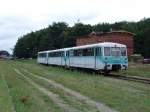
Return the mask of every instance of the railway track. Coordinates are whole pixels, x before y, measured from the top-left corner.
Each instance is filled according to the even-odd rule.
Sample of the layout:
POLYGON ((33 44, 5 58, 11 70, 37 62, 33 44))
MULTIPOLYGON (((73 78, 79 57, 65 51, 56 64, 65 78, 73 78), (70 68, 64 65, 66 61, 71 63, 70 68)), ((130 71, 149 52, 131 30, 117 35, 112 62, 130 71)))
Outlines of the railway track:
MULTIPOLYGON (((88 69, 90 70, 86 69, 80 69, 82 68, 78 69, 81 71, 82 70, 84 72, 89 73, 102 74, 107 77, 115 78, 124 80, 135 81, 133 82, 138 82, 146 84, 150 84, 150 78, 141 77, 137 76, 129 76, 128 74, 128 76, 116 74, 114 73, 106 73, 106 74, 102 72, 100 73, 94 70, 88 69)), ((77 69, 76 67, 75 69, 77 69)))
POLYGON ((145 78, 137 76, 126 76, 115 74, 109 74, 108 77, 110 77, 120 79, 132 81, 138 82, 146 84, 150 84, 150 78, 145 78))

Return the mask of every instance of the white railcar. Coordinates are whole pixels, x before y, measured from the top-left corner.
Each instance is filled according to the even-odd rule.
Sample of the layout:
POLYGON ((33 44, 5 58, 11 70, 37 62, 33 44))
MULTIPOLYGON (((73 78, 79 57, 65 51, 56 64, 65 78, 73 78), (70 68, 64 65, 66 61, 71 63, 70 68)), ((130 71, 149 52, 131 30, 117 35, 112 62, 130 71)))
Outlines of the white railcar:
POLYGON ((88 45, 74 47, 61 49, 48 51, 43 52, 39 52, 38 54, 39 57, 42 53, 46 53, 45 59, 41 58, 41 60, 38 56, 38 61, 40 64, 41 62, 46 64, 55 65, 65 66, 70 67, 87 68, 97 70, 102 70, 109 71, 113 70, 115 71, 121 69, 127 69, 128 65, 127 52, 126 48, 127 49, 125 45, 116 43, 108 42, 103 42, 105 43, 101 43, 88 45))
POLYGON ((65 66, 65 59, 64 61, 65 55, 65 49, 59 49, 57 50, 52 50, 47 52, 48 54, 48 62, 46 62, 50 65, 58 65, 65 66))
POLYGON ((38 55, 37 62, 41 64, 49 64, 47 63, 48 61, 48 51, 41 51, 43 52, 38 52, 38 55))

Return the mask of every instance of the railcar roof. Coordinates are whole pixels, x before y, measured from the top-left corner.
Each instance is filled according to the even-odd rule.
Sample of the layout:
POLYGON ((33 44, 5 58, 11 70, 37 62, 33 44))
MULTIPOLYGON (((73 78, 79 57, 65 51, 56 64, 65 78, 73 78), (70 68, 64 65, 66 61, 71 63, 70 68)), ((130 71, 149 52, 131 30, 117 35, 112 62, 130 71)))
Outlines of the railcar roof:
POLYGON ((65 51, 70 48, 63 48, 61 49, 51 50, 38 52, 39 53, 44 53, 47 52, 45 53, 54 52, 61 51, 65 51))
POLYGON ((102 42, 104 43, 100 43, 88 45, 79 46, 67 48, 64 48, 55 50, 43 51, 37 53, 43 53, 48 52, 46 53, 53 52, 62 51, 66 51, 72 49, 78 49, 85 48, 98 47, 99 46, 100 47, 104 46, 102 47, 115 47, 113 46, 120 47, 126 47, 126 45, 117 43, 109 42, 102 42))
POLYGON ((51 50, 47 51, 48 53, 51 52, 64 51, 65 51, 69 48, 65 48, 61 49, 51 50))
POLYGON ((37 52, 40 53, 45 53, 49 51, 39 51, 41 52, 37 52))
POLYGON ((120 47, 126 47, 126 45, 117 43, 109 42, 102 42, 104 43, 100 43, 88 45, 79 46, 70 48, 68 49, 75 49, 86 48, 95 47, 99 47, 97 46, 101 47, 103 46, 104 47, 115 47, 113 46, 120 47))

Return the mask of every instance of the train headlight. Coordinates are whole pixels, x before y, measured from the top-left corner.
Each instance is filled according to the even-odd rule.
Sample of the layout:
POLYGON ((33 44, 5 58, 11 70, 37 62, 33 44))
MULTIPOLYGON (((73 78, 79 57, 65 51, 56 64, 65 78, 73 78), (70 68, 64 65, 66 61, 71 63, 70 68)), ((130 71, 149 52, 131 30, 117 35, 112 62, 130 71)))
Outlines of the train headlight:
POLYGON ((125 63, 128 63, 128 59, 126 57, 125 59, 125 63))
POLYGON ((126 71, 127 67, 126 65, 125 65, 122 66, 125 68, 126 71))
POLYGON ((108 64, 107 67, 108 67, 112 66, 108 64))

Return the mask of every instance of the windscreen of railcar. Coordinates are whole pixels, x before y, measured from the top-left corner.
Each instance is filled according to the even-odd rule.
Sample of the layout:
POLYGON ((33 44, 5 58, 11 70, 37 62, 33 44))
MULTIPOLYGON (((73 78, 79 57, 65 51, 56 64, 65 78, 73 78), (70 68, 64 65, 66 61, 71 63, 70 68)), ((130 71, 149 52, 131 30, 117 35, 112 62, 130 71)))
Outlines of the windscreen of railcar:
POLYGON ((126 48, 124 47, 104 47, 104 55, 107 56, 126 56, 127 55, 126 52, 126 48))
POLYGON ((120 48, 118 47, 112 47, 111 50, 111 56, 120 56, 121 55, 120 50, 120 48))

